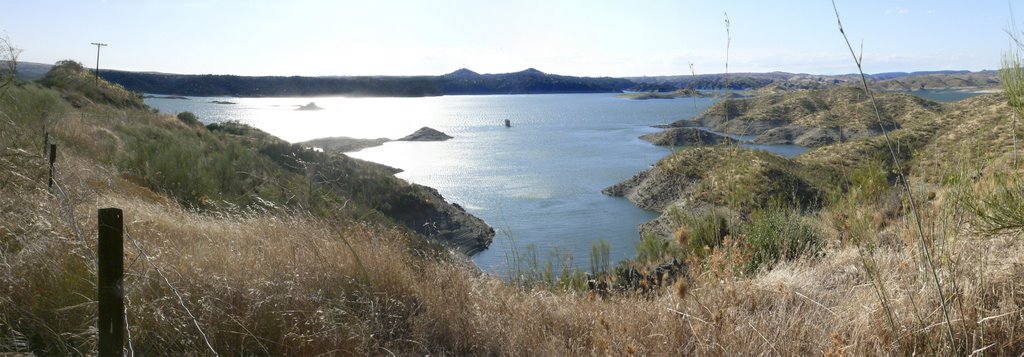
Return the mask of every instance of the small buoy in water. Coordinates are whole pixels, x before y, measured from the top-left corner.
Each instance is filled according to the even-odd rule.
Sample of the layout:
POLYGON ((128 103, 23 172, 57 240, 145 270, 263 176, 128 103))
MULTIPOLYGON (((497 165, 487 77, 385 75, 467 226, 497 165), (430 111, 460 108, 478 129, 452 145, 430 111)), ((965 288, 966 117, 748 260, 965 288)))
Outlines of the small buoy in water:
POLYGON ((509 119, 505 119, 504 121, 505 127, 511 127, 511 124, 509 119))

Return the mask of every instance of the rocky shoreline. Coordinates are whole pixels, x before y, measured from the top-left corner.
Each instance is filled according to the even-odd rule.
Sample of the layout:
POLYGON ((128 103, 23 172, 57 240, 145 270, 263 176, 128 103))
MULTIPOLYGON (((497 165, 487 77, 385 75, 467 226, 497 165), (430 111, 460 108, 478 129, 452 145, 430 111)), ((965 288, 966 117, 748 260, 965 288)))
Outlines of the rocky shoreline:
MULTIPOLYGON (((379 208, 383 213, 402 225, 448 248, 466 255, 471 256, 488 248, 495 235, 494 229, 481 219, 468 213, 458 204, 449 202, 434 188, 410 183, 412 190, 396 200, 402 204, 388 204, 379 208)), ((378 146, 393 140, 387 138, 369 139, 362 139, 346 137, 331 137, 309 140, 298 144, 304 147, 312 147, 331 152, 340 153, 360 150, 365 148, 378 146)), ((442 141, 453 137, 427 126, 397 141, 442 141)), ((366 163, 382 169, 393 175, 402 170, 371 162, 366 163)))
MULTIPOLYGON (((664 238, 670 237, 679 224, 679 215, 699 215, 712 209, 727 215, 741 215, 773 199, 791 200, 793 204, 806 208, 818 205, 822 194, 819 183, 823 174, 807 167, 802 160, 789 159, 757 150, 738 150, 721 145, 734 140, 727 135, 753 136, 747 143, 770 145, 798 145, 813 149, 861 141, 883 133, 870 110, 869 98, 859 88, 844 88, 783 93, 718 102, 696 118, 679 120, 670 124, 655 126, 665 130, 640 137, 656 145, 692 148, 675 152, 659 161, 656 165, 602 191, 606 195, 626 198, 640 208, 661 213, 660 217, 640 225, 640 230, 664 238), (737 205, 735 196, 737 191, 742 193, 744 203, 737 205)), ((883 123, 886 130, 896 130, 908 125, 928 125, 920 119, 930 117, 944 109, 940 104, 901 93, 883 93, 875 96, 884 110, 883 123)))
POLYGON ((413 184, 413 186, 426 192, 426 196, 416 209, 407 210, 401 213, 396 213, 392 215, 395 220, 413 229, 418 233, 451 249, 470 257, 488 248, 492 242, 495 235, 494 229, 481 219, 465 211, 463 207, 455 203, 449 203, 436 189, 425 186, 413 184))

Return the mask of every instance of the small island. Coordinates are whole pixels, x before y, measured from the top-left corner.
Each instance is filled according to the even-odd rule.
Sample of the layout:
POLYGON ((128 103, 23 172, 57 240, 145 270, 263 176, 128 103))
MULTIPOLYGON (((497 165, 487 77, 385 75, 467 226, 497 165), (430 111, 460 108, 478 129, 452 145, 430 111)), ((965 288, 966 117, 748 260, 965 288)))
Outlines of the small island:
POLYGON ((448 140, 454 138, 446 134, 435 129, 427 127, 423 127, 411 134, 405 137, 398 139, 398 141, 443 141, 448 140))
POLYGON ((142 98, 145 99, 164 99, 185 100, 189 100, 189 98, 182 96, 175 96, 171 95, 167 96, 151 95, 143 95, 142 98))
POLYGON ((658 99, 673 99, 687 97, 705 97, 708 96, 694 89, 687 88, 685 89, 680 89, 670 92, 660 92, 652 91, 648 92, 624 93, 617 96, 617 97, 621 98, 637 100, 658 99))
POLYGON ((333 152, 352 152, 361 150, 366 148, 379 146, 392 140, 387 138, 365 139, 341 136, 339 137, 332 137, 320 138, 302 142, 298 144, 308 147, 312 147, 319 148, 326 151, 333 152))
POLYGON ((309 102, 308 104, 299 106, 296 110, 301 111, 307 111, 322 110, 325 108, 320 107, 315 104, 315 102, 309 102))
POLYGON ((237 104, 237 103, 229 101, 224 101, 214 100, 209 102, 213 104, 230 105, 237 104))
POLYGON ((305 147, 316 148, 330 152, 352 152, 361 150, 367 148, 379 146, 391 141, 444 141, 453 138, 453 137, 435 129, 427 127, 422 127, 413 133, 400 139, 394 140, 383 138, 368 139, 347 137, 343 136, 319 138, 297 143, 305 147))

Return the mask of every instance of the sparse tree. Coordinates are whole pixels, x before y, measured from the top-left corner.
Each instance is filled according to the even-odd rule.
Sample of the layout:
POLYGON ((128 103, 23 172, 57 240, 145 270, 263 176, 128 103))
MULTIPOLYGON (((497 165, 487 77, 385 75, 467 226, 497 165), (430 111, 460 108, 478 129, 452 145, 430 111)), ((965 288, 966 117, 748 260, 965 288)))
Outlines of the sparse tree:
POLYGON ((17 72, 17 63, 18 57, 21 53, 22 49, 15 47, 6 34, 3 34, 0 38, 0 66, 0 91, 0 95, 5 94, 8 88, 15 80, 17 72))

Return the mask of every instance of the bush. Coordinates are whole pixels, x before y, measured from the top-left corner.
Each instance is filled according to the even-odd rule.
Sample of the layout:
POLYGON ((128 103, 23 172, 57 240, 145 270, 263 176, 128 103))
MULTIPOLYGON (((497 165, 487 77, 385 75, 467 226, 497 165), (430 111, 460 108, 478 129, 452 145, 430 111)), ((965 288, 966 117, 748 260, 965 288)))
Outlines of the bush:
POLYGON ((766 208, 758 210, 752 214, 750 223, 745 229, 751 255, 747 267, 747 272, 753 272, 762 267, 769 267, 777 263, 781 260, 790 261, 803 256, 813 256, 821 252, 823 245, 823 239, 815 228, 803 220, 799 210, 785 207, 779 204, 773 204, 766 208))
POLYGON ((198 118, 194 113, 186 111, 181 113, 177 114, 177 119, 189 126, 202 126, 198 118))
POLYGON ((72 105, 80 108, 96 104, 106 104, 122 109, 143 109, 147 107, 139 94, 127 90, 122 86, 98 79, 80 63, 72 60, 63 60, 57 62, 39 82, 44 85, 61 91, 72 105))
POLYGON ((962 203, 976 215, 977 223, 974 228, 977 232, 987 235, 994 235, 1008 233, 1012 234, 1024 232, 1024 181, 1017 177, 1007 177, 1003 175, 997 175, 992 186, 971 191, 970 194, 961 198, 962 203))
POLYGON ((638 243, 636 248, 637 252, 636 261, 642 264, 656 263, 667 257, 676 255, 672 246, 668 240, 659 237, 645 232, 638 243))
POLYGON ((865 203, 873 202, 877 200, 893 186, 890 183, 890 170, 889 166, 885 161, 876 159, 865 162, 855 168, 850 175, 851 194, 853 198, 865 203))
POLYGON ((730 234, 729 226, 724 214, 716 210, 711 210, 699 216, 680 216, 676 213, 677 221, 682 221, 682 226, 676 233, 676 239, 687 254, 701 258, 705 257, 705 248, 715 248, 721 246, 724 238, 730 234))

